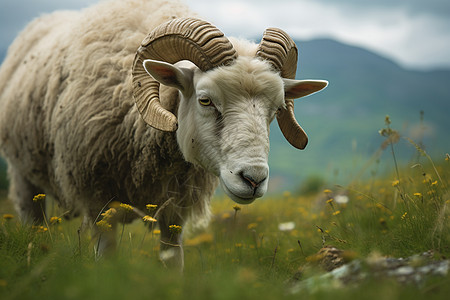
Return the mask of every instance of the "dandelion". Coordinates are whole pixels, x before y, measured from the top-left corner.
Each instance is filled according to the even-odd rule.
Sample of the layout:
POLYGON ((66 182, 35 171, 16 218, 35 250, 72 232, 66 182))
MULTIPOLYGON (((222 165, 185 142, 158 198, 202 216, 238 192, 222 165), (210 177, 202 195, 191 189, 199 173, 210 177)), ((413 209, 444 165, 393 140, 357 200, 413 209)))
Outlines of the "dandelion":
POLYGON ((108 231, 112 229, 112 225, 105 220, 101 220, 97 222, 96 223, 96 224, 99 229, 103 231, 108 231))
POLYGON ((331 204, 334 200, 335 199, 331 198, 326 201, 327 204, 331 204))
POLYGON ((62 221, 63 220, 59 217, 53 216, 55 217, 51 217, 49 220, 50 224, 54 225, 56 224, 60 224, 62 221))
POLYGON ((153 234, 157 235, 161 233, 162 232, 158 229, 154 229, 156 230, 153 230, 153 234))
POLYGON ((393 187, 397 187, 399 185, 400 181, 398 180, 394 180, 392 183, 392 185, 393 187))
POLYGON ((158 221, 154 218, 150 216, 146 215, 142 218, 144 222, 146 222, 153 223, 158 221))
POLYGON ((419 192, 417 192, 413 194, 414 196, 418 197, 422 197, 422 194, 419 192))
POLYGON ((325 189, 323 192, 326 194, 330 194, 333 192, 329 189, 325 189))
POLYGON ((46 195, 44 194, 38 194, 33 197, 33 202, 37 202, 44 201, 46 197, 46 195))
POLYGON ((431 183, 432 186, 437 186, 438 182, 437 180, 431 183))
POLYGON ((341 212, 342 211, 338 210, 332 213, 334 216, 335 216, 341 213, 341 212))
POLYGON ((14 218, 14 215, 10 214, 3 214, 3 219, 8 220, 10 220, 14 218))
POLYGON ((181 233, 182 229, 183 228, 179 225, 169 225, 169 231, 173 233, 177 233, 175 234, 181 233))
POLYGON ((131 205, 123 203, 120 203, 120 207, 126 211, 128 212, 133 211, 133 207, 131 205))
POLYGON ((241 207, 240 206, 236 204, 236 205, 233 206, 233 208, 235 211, 236 212, 241 210, 241 207))
POLYGON ((146 207, 147 210, 151 212, 152 211, 156 210, 156 209, 158 205, 152 204, 147 204, 146 207))

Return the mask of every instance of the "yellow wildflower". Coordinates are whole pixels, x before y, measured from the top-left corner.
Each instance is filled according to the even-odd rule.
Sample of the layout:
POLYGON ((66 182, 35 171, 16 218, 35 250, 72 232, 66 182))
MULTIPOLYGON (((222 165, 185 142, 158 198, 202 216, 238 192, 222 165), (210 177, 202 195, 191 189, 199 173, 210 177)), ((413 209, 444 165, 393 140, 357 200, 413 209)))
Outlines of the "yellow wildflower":
POLYGON ((236 205, 233 206, 233 208, 236 212, 237 211, 241 210, 241 207, 240 206, 236 204, 236 205))
POLYGON ((118 211, 114 208, 111 208, 109 209, 100 215, 103 217, 103 220, 110 220, 117 212, 118 211))
POLYGON ((254 229, 259 225, 257 223, 250 223, 249 225, 248 223, 247 229, 252 230, 250 229, 254 229))
POLYGON ((329 189, 325 189, 323 192, 326 194, 329 194, 333 192, 329 189))
POLYGON ((143 217, 143 221, 145 222, 149 222, 153 223, 158 221, 154 218, 150 216, 146 215, 143 217))
POLYGON ((97 222, 96 223, 96 224, 99 229, 103 231, 108 231, 112 229, 112 225, 105 220, 101 220, 97 222))
POLYGON ((59 217, 53 216, 55 217, 51 217, 49 221, 51 225, 52 223, 52 225, 54 224, 58 224, 62 222, 62 219, 59 217))
POLYGON ((36 232, 40 233, 45 232, 49 229, 48 228, 43 226, 38 226, 34 225, 33 224, 32 229, 36 230, 36 232))
POLYGON ((242 246, 242 243, 236 243, 235 246, 237 248, 242 248, 243 244, 242 246))
POLYGON ((434 186, 438 184, 438 181, 437 180, 433 182, 432 181, 431 185, 434 186))
POLYGON ((37 194, 39 195, 35 195, 33 198, 33 202, 35 202, 44 201, 46 197, 46 195, 44 194, 37 194))
POLYGON ((157 235, 158 234, 162 233, 161 232, 159 229, 155 229, 154 231, 153 229, 153 234, 157 235))
POLYGON ((326 203, 329 204, 332 202, 333 202, 333 200, 335 199, 331 198, 327 200, 326 203))
POLYGON ((399 185, 400 181, 398 180, 394 180, 392 183, 392 185, 393 187, 397 187, 399 185))
POLYGON ((341 212, 342 211, 338 210, 334 212, 333 213, 334 217, 335 216, 341 213, 341 212))
POLYGON ((402 221, 403 220, 407 217, 407 212, 405 212, 401 217, 402 221))
POLYGON ((151 211, 156 210, 156 209, 158 205, 152 204, 147 204, 146 207, 147 210, 151 211))
POLYGON ((173 233, 180 233, 182 231, 182 227, 179 225, 169 225, 169 230, 173 233))
POLYGON ((420 192, 416 192, 415 194, 414 192, 414 196, 418 197, 422 197, 422 194, 420 192))
POLYGON ((10 214, 3 214, 3 219, 8 220, 15 218, 14 217, 14 215, 10 214))
POLYGON ((222 219, 227 219, 231 217, 230 213, 226 212, 222 214, 222 219))
POLYGON ((196 246, 201 244, 210 243, 214 240, 213 235, 209 233, 203 233, 191 239, 186 240, 186 241, 184 244, 187 246, 196 246))
POLYGON ((429 183, 433 182, 432 181, 432 179, 430 175, 426 174, 423 181, 424 184, 429 183))
POLYGON ((129 212, 129 211, 133 211, 133 207, 131 205, 123 203, 120 203, 120 207, 126 211, 129 212))

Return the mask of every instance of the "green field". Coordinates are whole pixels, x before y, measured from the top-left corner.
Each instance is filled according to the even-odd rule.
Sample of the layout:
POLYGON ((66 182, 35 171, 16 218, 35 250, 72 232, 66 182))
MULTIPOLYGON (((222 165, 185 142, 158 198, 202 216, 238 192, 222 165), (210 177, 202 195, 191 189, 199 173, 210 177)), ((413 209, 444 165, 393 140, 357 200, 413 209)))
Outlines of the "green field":
POLYGON ((53 204, 48 205, 46 224, 31 227, 21 225, 4 193, 0 201, 0 299, 231 299, 446 299, 450 293, 450 275, 448 271, 442 276, 427 276, 418 283, 400 283, 390 276, 372 276, 370 270, 366 277, 346 283, 328 277, 321 248, 333 246, 341 250, 339 260, 346 265, 357 261, 367 262, 386 257, 400 258, 417 257, 408 262, 407 267, 416 268, 426 263, 416 255, 430 250, 432 262, 441 262, 450 256, 450 195, 448 189, 450 182, 450 157, 445 153, 433 159, 417 145, 410 141, 417 150, 417 157, 410 165, 396 166, 395 146, 398 137, 388 124, 383 133, 385 138, 384 151, 388 154, 386 163, 392 166, 391 173, 353 181, 344 187, 318 179, 307 181, 295 189, 261 199, 248 206, 238 206, 224 196, 217 195, 212 203, 214 216, 209 226, 203 229, 186 228, 184 237, 185 265, 184 274, 165 268, 158 258, 159 231, 148 232, 141 220, 119 227, 119 243, 115 254, 97 259, 94 253, 95 240, 86 233, 79 233, 80 219, 70 220, 58 219, 63 213, 53 204))

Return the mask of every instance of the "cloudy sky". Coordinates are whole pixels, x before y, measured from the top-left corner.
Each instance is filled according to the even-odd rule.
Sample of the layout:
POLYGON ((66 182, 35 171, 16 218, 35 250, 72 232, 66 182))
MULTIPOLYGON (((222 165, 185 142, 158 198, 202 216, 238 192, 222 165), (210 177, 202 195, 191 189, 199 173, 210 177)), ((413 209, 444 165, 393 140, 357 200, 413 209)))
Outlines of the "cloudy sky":
MULTIPOLYGON (((273 26, 282 28, 295 38, 308 39, 327 37, 358 46, 362 46, 394 60, 407 68, 420 69, 450 68, 450 0, 275 0, 180 0, 188 3, 190 7, 204 18, 218 26, 225 34, 246 37, 259 37, 266 27, 273 26)), ((0 48, 6 48, 22 28, 32 19, 43 13, 59 9, 74 9, 86 6, 97 1, 90 0, 0 0, 0 48)))

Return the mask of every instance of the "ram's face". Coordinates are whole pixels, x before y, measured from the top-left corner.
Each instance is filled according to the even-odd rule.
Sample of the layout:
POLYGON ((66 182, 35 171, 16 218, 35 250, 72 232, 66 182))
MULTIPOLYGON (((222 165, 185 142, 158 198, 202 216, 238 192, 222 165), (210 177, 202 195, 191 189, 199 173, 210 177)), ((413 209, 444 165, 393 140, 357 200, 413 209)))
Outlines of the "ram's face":
POLYGON ((225 192, 235 201, 242 204, 251 203, 254 199, 262 196, 267 190, 269 174, 268 160, 269 144, 269 125, 273 120, 277 111, 284 103, 284 92, 283 81, 276 73, 269 70, 268 64, 256 59, 240 58, 231 66, 218 68, 205 73, 195 72, 193 79, 193 89, 190 97, 181 100, 178 112, 179 128, 177 132, 177 136, 181 149, 187 160, 203 167, 218 176, 225 192))
MULTIPOLYGON (((178 121, 177 141, 186 160, 204 168, 218 176, 225 192, 236 202, 246 204, 263 195, 267 189, 269 170, 267 161, 269 149, 269 126, 277 112, 281 108, 280 115, 285 109, 287 99, 293 99, 305 96, 318 91, 326 86, 327 81, 296 80, 284 79, 272 70, 268 62, 257 58, 239 57, 231 65, 216 68, 203 72, 190 63, 188 67, 151 60, 144 60, 145 70, 160 83, 177 88, 181 94, 177 117, 178 121)), ((299 129, 301 148, 306 145, 307 138, 300 126, 291 122, 288 129, 299 129)), ((298 136, 283 132, 293 142, 298 136)))

